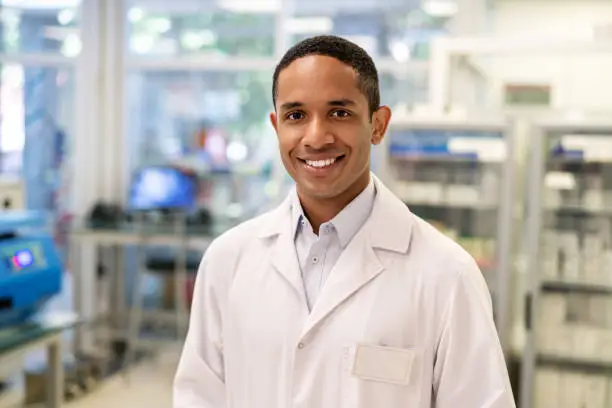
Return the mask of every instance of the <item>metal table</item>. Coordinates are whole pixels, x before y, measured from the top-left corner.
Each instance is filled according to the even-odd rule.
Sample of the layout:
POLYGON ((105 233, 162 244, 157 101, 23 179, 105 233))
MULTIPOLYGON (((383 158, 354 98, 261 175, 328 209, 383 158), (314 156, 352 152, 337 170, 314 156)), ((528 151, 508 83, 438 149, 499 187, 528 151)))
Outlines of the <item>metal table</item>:
POLYGON ((36 349, 45 348, 47 352, 48 367, 47 384, 47 408, 58 408, 63 406, 64 394, 64 371, 62 355, 62 333, 77 326, 79 320, 75 314, 54 313, 41 316, 34 321, 19 326, 0 329, 0 367, 11 364, 16 361, 24 361, 27 354, 36 349))
MULTIPOLYGON (((137 248, 139 255, 138 268, 143 269, 141 257, 143 248, 150 247, 163 247, 177 249, 182 261, 177 264, 184 265, 186 250, 204 251, 214 238, 235 224, 229 223, 217 223, 211 228, 195 228, 177 225, 156 226, 136 223, 103 228, 90 228, 84 225, 73 227, 70 233, 70 269, 74 271, 75 305, 78 314, 90 322, 98 322, 105 315, 100 311, 98 295, 96 271, 98 257, 96 248, 106 248, 111 251, 107 257, 110 261, 113 278, 109 289, 112 302, 110 314, 116 322, 118 316, 131 314, 125 304, 124 291, 124 282, 123 247, 130 246, 137 248)), ((75 346, 77 354, 95 350, 93 333, 82 328, 76 331, 75 346)), ((184 287, 187 272, 183 266, 179 266, 177 290, 184 287)), ((186 314, 185 305, 181 306, 174 315, 168 317, 179 324, 186 314)))

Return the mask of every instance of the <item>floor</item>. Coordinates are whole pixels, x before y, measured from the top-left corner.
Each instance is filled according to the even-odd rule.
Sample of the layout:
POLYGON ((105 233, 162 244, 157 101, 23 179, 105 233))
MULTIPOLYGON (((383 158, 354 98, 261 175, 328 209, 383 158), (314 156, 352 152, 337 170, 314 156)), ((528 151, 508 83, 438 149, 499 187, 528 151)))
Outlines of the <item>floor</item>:
MULTIPOLYGON (((181 347, 177 346, 164 351, 155 362, 148 362, 136 367, 130 372, 130 376, 119 376, 107 380, 89 394, 71 403, 66 404, 66 408, 95 408, 128 407, 165 408, 171 407, 172 389, 172 382, 181 347)), ((63 283, 65 291, 46 306, 48 311, 72 309, 72 280, 70 274, 65 274, 63 283)), ((28 363, 34 365, 47 361, 44 352, 39 355, 32 355, 28 363)))
MULTIPOLYGON (((165 408, 172 407, 172 382, 180 352, 180 346, 174 346, 162 352, 155 362, 147 362, 132 369, 129 376, 119 375, 104 382, 89 394, 73 402, 65 404, 66 408, 94 408, 127 407, 165 408)), ((64 287, 63 293, 47 305, 46 310, 50 312, 58 310, 72 310, 73 305, 72 292, 72 280, 70 274, 65 274, 63 283, 64 287)), ((45 352, 33 353, 26 362, 26 367, 30 365, 35 367, 46 361, 45 352)), ((71 341, 68 336, 65 341, 71 341)))
POLYGON ((164 353, 155 362, 147 362, 133 369, 128 376, 118 376, 108 380, 90 394, 74 402, 67 404, 65 408, 93 408, 126 407, 167 408, 172 407, 172 381, 178 359, 178 350, 171 350, 164 353))

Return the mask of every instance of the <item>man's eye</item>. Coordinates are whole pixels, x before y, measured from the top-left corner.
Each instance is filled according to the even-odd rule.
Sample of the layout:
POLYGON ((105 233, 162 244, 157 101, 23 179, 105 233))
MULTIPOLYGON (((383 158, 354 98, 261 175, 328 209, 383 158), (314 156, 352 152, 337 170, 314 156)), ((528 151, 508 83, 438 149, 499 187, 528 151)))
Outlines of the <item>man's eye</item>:
POLYGON ((287 118, 289 120, 293 120, 291 121, 299 120, 303 118, 303 114, 300 112, 293 112, 289 114, 288 113, 287 118))
POLYGON ((332 116, 340 118, 345 118, 350 116, 350 113, 344 110, 337 110, 332 113, 332 116))

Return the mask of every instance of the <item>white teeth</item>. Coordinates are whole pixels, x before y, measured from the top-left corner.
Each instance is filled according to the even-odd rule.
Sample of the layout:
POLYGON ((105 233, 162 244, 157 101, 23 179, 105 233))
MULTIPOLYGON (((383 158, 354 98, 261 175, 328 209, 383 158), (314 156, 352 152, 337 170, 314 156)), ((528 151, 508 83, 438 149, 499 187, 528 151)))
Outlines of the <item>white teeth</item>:
POLYGON ((335 159, 319 160, 314 161, 306 160, 307 164, 312 167, 321 168, 329 166, 334 163, 337 160, 334 158, 335 159))

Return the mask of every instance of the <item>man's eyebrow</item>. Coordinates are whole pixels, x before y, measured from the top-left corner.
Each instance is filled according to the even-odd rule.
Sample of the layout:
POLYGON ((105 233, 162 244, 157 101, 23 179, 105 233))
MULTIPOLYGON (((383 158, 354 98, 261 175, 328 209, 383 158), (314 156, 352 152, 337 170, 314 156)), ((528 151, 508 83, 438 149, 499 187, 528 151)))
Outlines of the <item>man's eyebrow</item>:
POLYGON ((298 107, 302 107, 304 104, 301 102, 286 102, 281 105, 281 110, 288 110, 293 109, 298 107))
MULTIPOLYGON (((330 106, 341 107, 356 106, 356 102, 349 99, 338 99, 336 100, 331 100, 326 103, 330 106)), ((281 110, 289 110, 300 107, 304 107, 304 103, 297 101, 291 102, 286 102, 281 105, 281 110)))
POLYGON ((345 107, 348 106, 356 106, 356 103, 353 101, 349 99, 340 99, 338 100, 332 100, 328 102, 328 105, 333 106, 345 107))

